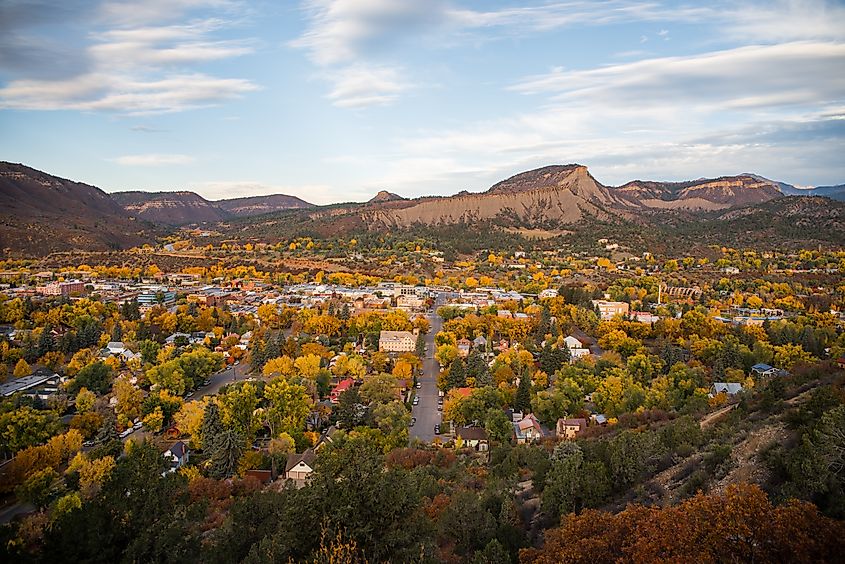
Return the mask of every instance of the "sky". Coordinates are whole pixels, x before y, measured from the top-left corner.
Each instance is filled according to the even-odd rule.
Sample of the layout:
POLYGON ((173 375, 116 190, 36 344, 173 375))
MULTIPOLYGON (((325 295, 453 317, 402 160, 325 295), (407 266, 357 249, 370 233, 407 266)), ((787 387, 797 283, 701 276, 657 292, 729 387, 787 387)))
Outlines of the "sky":
POLYGON ((688 3, 667 1, 321 0, 290 1, 188 0, 0 0, 0 158, 107 190, 191 190, 211 199, 278 193, 293 194, 316 204, 367 200, 382 188, 406 197, 482 191, 515 173, 550 164, 584 163, 601 183, 616 185, 633 179, 680 180, 751 172, 799 186, 845 183, 845 2, 817 0, 743 0, 688 3))

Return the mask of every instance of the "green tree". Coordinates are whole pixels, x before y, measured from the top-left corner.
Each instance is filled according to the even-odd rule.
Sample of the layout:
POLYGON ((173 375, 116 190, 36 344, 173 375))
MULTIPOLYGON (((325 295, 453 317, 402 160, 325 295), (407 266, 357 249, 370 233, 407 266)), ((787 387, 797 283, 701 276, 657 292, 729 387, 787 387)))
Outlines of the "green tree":
POLYGON ((520 379, 517 389, 514 404, 514 408, 516 411, 527 412, 531 409, 531 384, 530 377, 525 373, 520 379))

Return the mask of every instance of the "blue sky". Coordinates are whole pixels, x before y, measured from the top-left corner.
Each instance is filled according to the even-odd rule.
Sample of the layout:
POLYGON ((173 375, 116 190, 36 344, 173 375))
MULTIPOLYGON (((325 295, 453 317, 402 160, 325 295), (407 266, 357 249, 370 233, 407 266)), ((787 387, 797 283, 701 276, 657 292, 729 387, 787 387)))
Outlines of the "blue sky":
POLYGON ((702 2, 635 1, 309 0, 303 2, 215 0, 0 0, 0 158, 99 186, 107 191, 190 189, 211 199, 286 192, 316 203, 366 200, 382 188, 408 197, 481 190, 512 174, 549 163, 586 163, 597 180, 613 185, 637 178, 675 180, 749 172, 804 186, 845 182, 845 3, 818 0, 702 2))

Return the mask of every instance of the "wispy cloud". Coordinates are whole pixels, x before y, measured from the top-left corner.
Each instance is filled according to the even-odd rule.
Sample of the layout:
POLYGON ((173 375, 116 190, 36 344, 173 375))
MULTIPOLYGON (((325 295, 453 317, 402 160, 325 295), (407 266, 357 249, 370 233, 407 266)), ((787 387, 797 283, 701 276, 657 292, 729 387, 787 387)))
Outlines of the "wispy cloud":
POLYGON ((162 166, 185 165, 194 163, 196 159, 188 155, 180 154, 169 154, 156 153, 152 154, 147 154, 125 155, 110 160, 121 165, 149 167, 162 166))
POLYGON ((85 61, 84 70, 71 75, 47 78, 19 75, 0 89, 0 108, 35 110, 63 110, 102 111, 130 114, 166 113, 204 107, 239 97, 259 87, 248 79, 221 77, 190 69, 209 62, 250 54, 254 49, 253 41, 246 39, 217 39, 214 34, 232 25, 230 21, 219 18, 194 19, 186 23, 169 23, 189 18, 190 11, 196 8, 212 8, 230 11, 237 7, 235 2, 208 0, 181 0, 173 2, 105 2, 96 14, 103 28, 81 39, 77 47, 70 46, 66 49, 85 61))
POLYGON ((335 105, 341 107, 358 107, 387 104, 393 101, 402 92, 411 87, 409 83, 403 80, 398 69, 384 66, 354 65, 335 71, 329 78, 333 86, 331 91, 325 96, 335 105))

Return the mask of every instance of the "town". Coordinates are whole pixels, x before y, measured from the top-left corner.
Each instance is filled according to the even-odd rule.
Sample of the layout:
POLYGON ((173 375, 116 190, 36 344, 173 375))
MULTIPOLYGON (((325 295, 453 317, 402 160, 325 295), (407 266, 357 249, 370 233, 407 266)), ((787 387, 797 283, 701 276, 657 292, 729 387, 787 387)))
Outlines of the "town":
MULTIPOLYGON (((553 516, 614 503, 638 484, 635 502, 683 501, 700 489, 720 492, 735 476, 764 468, 772 475, 759 485, 786 492, 799 488, 832 512, 837 498, 788 469, 809 454, 783 448, 793 434, 824 433, 833 412, 804 411, 838 403, 834 391, 845 375, 845 287, 841 283, 842 253, 761 254, 716 248, 717 259, 606 259, 609 243, 600 239, 596 255, 563 256, 520 250, 507 257, 485 249, 474 259, 439 262, 433 279, 384 278, 339 271, 280 275, 253 269, 184 267, 178 271, 87 265, 44 271, 39 262, 7 261, 0 272, 0 356, 6 376, 2 385, 3 489, 11 499, 1 518, 54 519, 99 497, 123 459, 142 448, 161 458, 159 474, 184 476, 190 489, 224 482, 234 498, 256 491, 312 490, 325 458, 344 445, 364 444, 388 466, 413 469, 420 463, 514 476, 515 482, 497 495, 533 522, 556 523, 553 516), (750 438, 763 434, 771 439, 767 450, 746 454, 750 438), (805 287, 800 276, 829 276, 840 281, 825 286, 805 287), (792 431, 773 418, 807 417, 817 414, 792 431)), ((494 537, 454 538, 456 552, 485 549, 511 551, 531 542, 504 546, 494 537)), ((432 504, 449 496, 438 487, 429 494, 432 504)), ((823 459, 827 443, 811 443, 823 459)))

